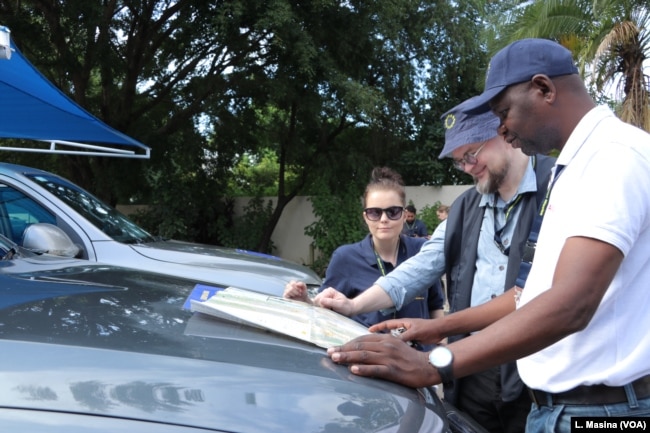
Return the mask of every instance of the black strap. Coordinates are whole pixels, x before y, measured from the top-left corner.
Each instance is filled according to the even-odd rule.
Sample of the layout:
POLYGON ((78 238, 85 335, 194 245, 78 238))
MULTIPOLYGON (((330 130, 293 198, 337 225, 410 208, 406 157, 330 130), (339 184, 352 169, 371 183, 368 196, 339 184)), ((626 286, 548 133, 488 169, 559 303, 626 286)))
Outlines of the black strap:
POLYGON ((550 194, 553 186, 559 177, 565 166, 563 165, 555 165, 555 173, 546 192, 545 196, 533 221, 528 239, 523 252, 518 275, 515 283, 518 288, 524 288, 528 275, 532 266, 534 256, 539 233, 545 212, 547 207, 550 194))
POLYGON ((504 209, 505 216, 505 220, 504 224, 501 228, 497 229, 498 224, 497 211, 497 193, 495 193, 494 198, 493 214, 494 218, 494 241, 501 253, 507 256, 509 256, 510 246, 507 247, 503 245, 501 236, 511 218, 514 209, 522 198, 522 194, 520 194, 508 205, 504 209))

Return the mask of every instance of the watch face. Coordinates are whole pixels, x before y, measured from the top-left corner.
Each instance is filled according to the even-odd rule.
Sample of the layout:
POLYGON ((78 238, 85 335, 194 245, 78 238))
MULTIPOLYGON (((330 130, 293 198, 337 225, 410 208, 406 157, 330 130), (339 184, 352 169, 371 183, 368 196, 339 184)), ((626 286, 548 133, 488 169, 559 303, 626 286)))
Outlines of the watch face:
POLYGON ((450 365, 452 361, 453 355, 449 349, 445 347, 435 347, 429 355, 429 360, 432 365, 436 367, 442 367, 450 365))

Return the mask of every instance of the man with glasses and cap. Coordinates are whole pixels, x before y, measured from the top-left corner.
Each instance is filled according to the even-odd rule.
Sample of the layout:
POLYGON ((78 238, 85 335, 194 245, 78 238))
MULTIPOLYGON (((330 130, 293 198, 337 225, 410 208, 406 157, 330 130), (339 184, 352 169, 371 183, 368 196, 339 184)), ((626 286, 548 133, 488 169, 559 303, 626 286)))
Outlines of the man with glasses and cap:
POLYGON ((465 376, 514 359, 523 380, 529 388, 533 402, 526 426, 526 432, 571 432, 589 425, 618 430, 625 425, 646 426, 650 411, 650 341, 646 334, 650 326, 650 289, 650 134, 618 119, 607 106, 596 106, 578 73, 569 50, 550 40, 522 39, 503 48, 490 60, 484 93, 466 107, 466 112, 481 113, 490 110, 499 116, 499 131, 508 143, 526 153, 560 151, 547 198, 542 207, 537 242, 527 249, 528 263, 533 262, 522 291, 516 287, 488 303, 437 320, 419 321, 387 321, 370 329, 377 332, 397 327, 408 328, 398 338, 383 334, 373 334, 327 351, 335 362, 350 364, 351 373, 384 378, 416 387, 465 376), (438 341, 441 336, 477 330, 481 331, 445 347, 434 348, 428 355, 411 350, 403 340, 438 341))
MULTIPOLYGON (((445 145, 439 158, 451 157, 455 167, 473 177, 476 186, 464 192, 452 205, 447 219, 438 226, 429 240, 416 255, 385 276, 378 279, 373 286, 352 300, 333 290, 326 290, 315 299, 319 304, 347 315, 354 315, 361 312, 394 307, 398 310, 444 274, 446 276, 450 313, 486 303, 514 285, 530 228, 539 204, 543 199, 554 159, 543 156, 527 156, 518 149, 513 149, 497 132, 498 118, 491 113, 468 115, 462 112, 471 100, 458 105, 442 116, 445 133, 445 145)), ((490 432, 514 433, 523 431, 531 401, 517 373, 515 363, 507 363, 467 377, 443 388, 446 399, 471 416, 490 432)), ((463 333, 449 337, 450 342, 465 338, 468 334, 463 333)))

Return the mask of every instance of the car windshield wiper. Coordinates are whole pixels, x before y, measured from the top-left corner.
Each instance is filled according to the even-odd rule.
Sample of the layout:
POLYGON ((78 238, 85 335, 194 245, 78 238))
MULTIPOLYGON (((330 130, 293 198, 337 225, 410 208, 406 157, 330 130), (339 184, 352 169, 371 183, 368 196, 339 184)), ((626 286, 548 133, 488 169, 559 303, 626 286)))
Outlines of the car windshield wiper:
POLYGON ((0 260, 12 260, 17 254, 18 256, 18 251, 14 248, 13 247, 5 254, 4 254, 0 260))
POLYGON ((145 238, 132 238, 124 240, 120 240, 120 242, 124 244, 137 245, 143 245, 160 241, 165 240, 160 237, 154 236, 148 236, 145 238))
POLYGON ((141 245, 156 242, 160 242, 167 241, 170 239, 169 238, 161 236, 156 236, 150 235, 152 236, 148 236, 145 238, 133 238, 128 240, 122 241, 122 243, 127 244, 136 244, 141 245))

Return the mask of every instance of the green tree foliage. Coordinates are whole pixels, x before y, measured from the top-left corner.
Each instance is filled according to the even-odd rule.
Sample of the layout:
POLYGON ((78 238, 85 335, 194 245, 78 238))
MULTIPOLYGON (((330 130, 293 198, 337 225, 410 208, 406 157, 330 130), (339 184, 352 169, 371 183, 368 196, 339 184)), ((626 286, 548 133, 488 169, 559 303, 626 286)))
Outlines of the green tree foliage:
POLYGON ((311 196, 312 207, 317 220, 305 228, 305 234, 313 238, 313 245, 317 255, 312 266, 315 271, 323 276, 333 252, 339 246, 359 241, 365 237, 368 231, 362 216, 361 198, 365 184, 365 178, 363 184, 356 182, 347 183, 345 191, 335 195, 331 194, 327 185, 321 185, 315 188, 315 194, 311 196))
MULTIPOLYGON (((139 201, 147 203, 155 202, 162 194, 146 181, 148 172, 152 170, 162 174, 176 174, 177 170, 167 171, 170 159, 188 171, 201 170, 204 161, 206 136, 198 128, 198 117, 205 111, 207 102, 214 103, 214 94, 227 95, 230 85, 223 71, 244 61, 249 52, 241 52, 248 37, 229 27, 230 21, 226 14, 216 12, 216 7, 206 2, 183 0, 178 1, 106 2, 80 0, 50 1, 0 1, 0 10, 3 23, 11 28, 14 41, 32 63, 74 100, 112 126, 153 147, 151 161, 135 161, 67 156, 57 159, 57 171, 92 191, 112 204, 139 201), (227 33, 230 39, 227 45, 222 39, 227 33)), ((24 157, 32 165, 39 165, 39 159, 24 157)), ((231 97, 224 97, 221 103, 227 103, 231 97)))
MULTIPOLYGON (((329 194, 344 194, 352 181, 365 180, 373 165, 393 165, 409 184, 466 182, 449 164, 436 159, 444 141, 438 117, 451 106, 478 91, 485 58, 476 36, 482 20, 470 2, 407 0, 377 2, 320 0, 310 2, 242 0, 207 2, 200 0, 99 1, 95 0, 0 0, 1 19, 12 31, 15 42, 31 62, 75 101, 114 127, 153 147, 151 161, 77 157, 46 159, 56 170, 113 204, 140 202, 154 205, 154 213, 146 218, 152 230, 163 235, 216 243, 232 238, 226 231, 237 225, 231 220, 229 196, 247 192, 252 196, 275 187, 277 199, 270 214, 263 205, 258 211, 267 218, 254 218, 262 226, 255 250, 269 251, 270 237, 287 203, 299 194, 310 194, 326 183, 329 194), (277 167, 274 182, 270 177, 272 167, 277 167), (252 169, 255 162, 269 165, 252 169)), ((25 156, 26 164, 40 166, 41 162, 25 156)))
MULTIPOLYGON (((420 209, 418 209, 417 218, 424 222, 427 228, 428 234, 431 235, 435 229, 441 222, 437 215, 437 211, 442 202, 436 201, 435 203, 426 205, 420 209)), ((413 202, 409 200, 409 204, 413 204, 413 202)))
POLYGON ((479 24, 476 11, 452 3, 405 1, 371 3, 322 1, 296 4, 274 2, 268 10, 269 19, 260 23, 267 28, 270 24, 272 37, 268 42, 268 59, 274 59, 273 66, 251 76, 251 105, 238 104, 239 113, 229 118, 236 124, 216 132, 217 142, 240 139, 252 123, 238 123, 242 118, 255 119, 263 133, 250 138, 276 151, 279 162, 277 204, 259 248, 263 250, 286 204, 298 194, 310 193, 313 183, 324 177, 329 178, 330 193, 338 194, 346 189, 349 178, 365 177, 373 165, 395 165, 409 183, 442 183, 450 178, 455 183, 466 181, 437 158, 443 142, 439 116, 451 105, 477 91, 476 77, 480 72, 477 65, 485 63, 481 49, 477 46, 473 29, 479 24), (445 62, 454 61, 453 67, 445 62))
POLYGON ((228 192, 234 196, 273 196, 277 193, 278 187, 278 180, 277 175, 279 166, 275 152, 271 149, 262 149, 256 154, 244 154, 242 157, 232 169, 232 175, 228 179, 228 192))
MULTIPOLYGON (((262 197, 256 196, 249 201, 244 210, 244 216, 240 218, 227 220, 223 218, 217 221, 217 226, 221 235, 220 238, 224 246, 243 249, 252 250, 257 247, 259 239, 273 210, 273 204, 271 200, 266 200, 262 197)), ((264 253, 273 254, 274 244, 270 243, 267 248, 263 251, 264 253)))
POLYGON ((427 66, 426 73, 419 77, 418 98, 413 100, 413 124, 417 126, 407 138, 408 143, 401 152, 395 167, 403 176, 408 185, 450 185, 471 183, 471 178, 462 172, 455 170, 448 159, 439 160, 438 156, 444 144, 444 131, 441 120, 442 114, 464 100, 481 92, 488 59, 485 50, 484 36, 486 29, 484 5, 480 2, 464 1, 445 4, 437 3, 435 19, 422 34, 429 51, 425 56, 427 66))

